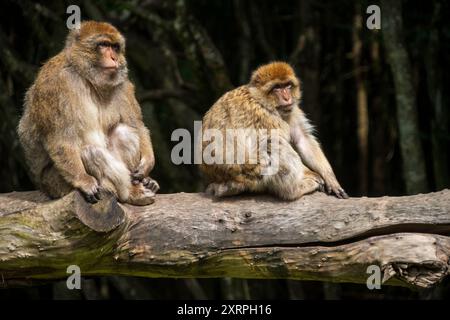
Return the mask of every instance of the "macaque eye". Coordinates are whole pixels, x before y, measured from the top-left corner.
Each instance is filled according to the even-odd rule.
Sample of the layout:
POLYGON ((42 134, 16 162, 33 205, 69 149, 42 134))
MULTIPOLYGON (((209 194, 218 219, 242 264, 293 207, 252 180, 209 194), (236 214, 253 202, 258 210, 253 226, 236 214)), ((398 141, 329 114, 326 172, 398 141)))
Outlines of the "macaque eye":
POLYGON ((108 42, 105 41, 97 43, 97 47, 102 48, 110 47, 112 45, 108 42))
POLYGON ((271 89, 271 91, 277 90, 282 88, 282 85, 278 84, 274 85, 271 89))
POLYGON ((112 44, 111 46, 114 51, 119 52, 120 50, 120 45, 116 43, 112 44))

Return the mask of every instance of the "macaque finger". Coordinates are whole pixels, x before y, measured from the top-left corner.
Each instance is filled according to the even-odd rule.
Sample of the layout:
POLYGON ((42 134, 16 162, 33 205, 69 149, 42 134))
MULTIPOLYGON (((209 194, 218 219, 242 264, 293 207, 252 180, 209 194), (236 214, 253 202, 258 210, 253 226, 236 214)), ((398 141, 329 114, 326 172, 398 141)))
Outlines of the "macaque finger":
POLYGON ((135 180, 142 181, 144 178, 144 174, 141 172, 137 170, 131 174, 132 179, 135 180))
POLYGON ((97 203, 98 201, 94 196, 93 194, 85 194, 84 196, 86 201, 93 204, 97 203))
POLYGON ((342 189, 340 189, 340 191, 339 191, 341 196, 343 197, 341 198, 347 199, 349 198, 348 194, 342 189))
POLYGON ((321 183, 320 182, 318 190, 321 192, 325 192, 325 185, 321 183))
POLYGON ((97 189, 94 193, 93 195, 96 200, 98 201, 102 199, 101 193, 100 189, 97 189))
POLYGON ((150 189, 154 192, 156 193, 160 188, 159 184, 155 181, 154 180, 149 184, 151 185, 150 189))
POLYGON ((158 183, 154 180, 149 177, 147 177, 142 180, 143 184, 146 188, 151 190, 152 191, 156 193, 160 188, 158 183))

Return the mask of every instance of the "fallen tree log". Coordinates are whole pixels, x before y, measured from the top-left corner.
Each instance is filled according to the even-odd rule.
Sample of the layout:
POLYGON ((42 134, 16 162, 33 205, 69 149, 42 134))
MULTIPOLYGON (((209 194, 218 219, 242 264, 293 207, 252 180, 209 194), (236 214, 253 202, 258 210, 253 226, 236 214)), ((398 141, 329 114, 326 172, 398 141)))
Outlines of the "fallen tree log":
POLYGON ((450 189, 439 192, 405 197, 357 198, 342 200, 319 193, 305 197, 295 202, 284 202, 265 196, 242 196, 217 201, 203 194, 158 194, 155 204, 144 207, 118 205, 113 198, 107 197, 95 206, 88 205, 77 191, 61 199, 51 201, 38 192, 0 194, 0 284, 6 286, 67 277, 66 269, 70 265, 79 265, 83 276, 100 275, 125 275, 149 277, 203 277, 276 278, 366 283, 368 266, 375 265, 381 267, 384 284, 417 287, 432 287, 450 273, 450 189))

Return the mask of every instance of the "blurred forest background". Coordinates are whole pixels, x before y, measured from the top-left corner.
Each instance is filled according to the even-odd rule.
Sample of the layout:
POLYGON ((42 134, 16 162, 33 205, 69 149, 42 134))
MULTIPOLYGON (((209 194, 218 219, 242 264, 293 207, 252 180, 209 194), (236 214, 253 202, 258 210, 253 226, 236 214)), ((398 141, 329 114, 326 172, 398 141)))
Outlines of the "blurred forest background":
MULTIPOLYGON (((247 82, 252 69, 271 60, 286 60, 293 64, 303 83, 303 108, 317 128, 319 138, 341 184, 351 196, 400 195, 434 191, 449 187, 449 98, 450 36, 449 3, 443 0, 377 1, 339 1, 289 0, 280 1, 222 0, 45 1, 7 0, 0 3, 0 192, 6 192, 33 189, 16 135, 16 128, 22 109, 24 94, 33 81, 40 66, 63 48, 66 35, 67 5, 80 5, 83 20, 94 19, 113 23, 126 37, 130 76, 135 84, 147 125, 151 129, 157 161, 153 176, 160 182, 162 193, 203 191, 203 186, 196 167, 192 165, 175 166, 170 161, 172 131, 177 128, 193 129, 193 121, 198 120, 220 95, 229 89, 247 82), (381 8, 381 30, 369 30, 366 26, 366 7, 377 3, 381 8)), ((331 299, 366 298, 450 298, 449 280, 430 291, 414 292, 401 288, 386 287, 381 290, 370 291, 363 285, 277 280, 195 279, 149 279, 114 277, 83 279, 81 291, 66 289, 64 281, 30 288, 8 288, 0 290, 0 298, 73 298, 77 299, 136 298, 174 299, 179 298, 331 299)))

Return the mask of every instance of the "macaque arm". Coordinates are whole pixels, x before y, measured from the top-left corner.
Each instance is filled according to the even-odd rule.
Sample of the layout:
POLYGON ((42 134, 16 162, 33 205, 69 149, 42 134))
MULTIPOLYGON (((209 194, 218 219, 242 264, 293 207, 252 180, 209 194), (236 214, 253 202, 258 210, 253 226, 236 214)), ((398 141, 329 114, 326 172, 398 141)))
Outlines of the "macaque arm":
POLYGON ((300 112, 294 116, 296 117, 291 125, 291 135, 293 143, 303 162, 308 168, 317 173, 323 178, 326 188, 329 193, 333 193, 340 198, 344 198, 348 197, 337 180, 331 166, 321 148, 319 143, 313 135, 311 126, 301 110, 299 110, 300 112))
POLYGON ((143 120, 141 109, 138 102, 135 97, 134 87, 130 82, 128 89, 127 87, 128 98, 130 102, 131 111, 130 114, 135 116, 128 119, 132 126, 136 127, 138 130, 140 149, 140 156, 141 154, 140 164, 138 169, 139 175, 148 176, 150 172, 153 168, 155 163, 155 159, 149 131, 144 125, 143 120))
MULTIPOLYGON (((67 182, 76 188, 80 188, 83 180, 88 176, 83 164, 81 157, 81 152, 79 147, 67 141, 53 141, 50 139, 47 144, 45 142, 45 147, 50 157, 59 173, 60 173, 67 182)), ((59 139, 56 136, 55 139, 59 139)))
POLYGON ((334 173, 319 144, 315 138, 311 135, 302 133, 302 129, 300 127, 300 140, 295 144, 297 152, 299 153, 304 164, 313 171, 321 175, 321 176, 325 181, 327 176, 330 179, 336 179, 334 173))
POLYGON ((147 176, 153 168, 155 163, 155 161, 153 149, 150 136, 149 130, 142 124, 140 128, 139 129, 140 151, 141 155, 141 164, 144 163, 146 164, 144 175, 147 176))

